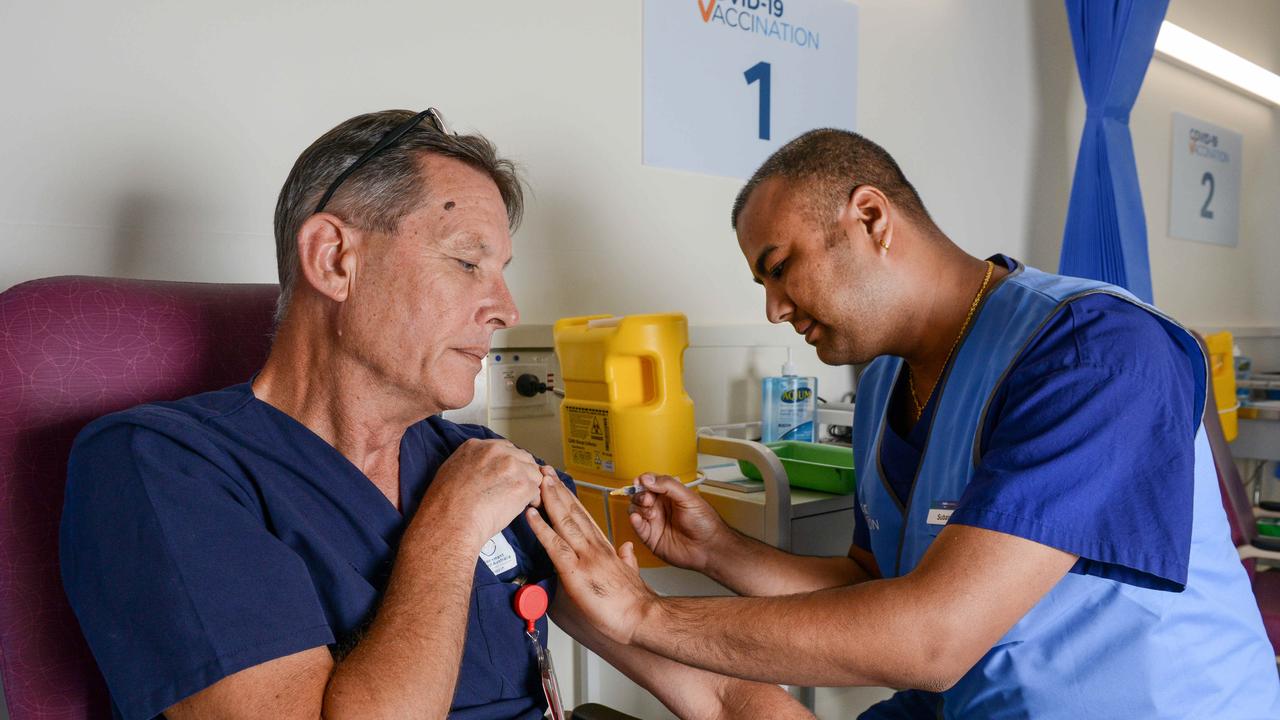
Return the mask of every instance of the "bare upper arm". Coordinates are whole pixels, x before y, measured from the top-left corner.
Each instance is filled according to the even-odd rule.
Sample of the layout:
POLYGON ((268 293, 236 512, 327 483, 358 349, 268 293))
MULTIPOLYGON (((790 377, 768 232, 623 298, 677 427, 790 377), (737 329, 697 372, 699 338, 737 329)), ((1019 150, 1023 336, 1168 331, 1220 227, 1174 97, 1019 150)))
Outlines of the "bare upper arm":
POLYGON ((334 667, 334 661, 328 649, 322 646, 274 659, 232 674, 169 708, 165 713, 167 720, 248 720, 267 717, 285 720, 314 720, 321 717, 325 690, 334 667))
POLYGON ((1014 535, 963 525, 948 525, 940 532, 919 564, 912 572, 896 581, 905 584, 906 598, 928 622, 920 631, 939 643, 938 658, 954 683, 999 641, 1072 567, 1078 556, 1014 535))

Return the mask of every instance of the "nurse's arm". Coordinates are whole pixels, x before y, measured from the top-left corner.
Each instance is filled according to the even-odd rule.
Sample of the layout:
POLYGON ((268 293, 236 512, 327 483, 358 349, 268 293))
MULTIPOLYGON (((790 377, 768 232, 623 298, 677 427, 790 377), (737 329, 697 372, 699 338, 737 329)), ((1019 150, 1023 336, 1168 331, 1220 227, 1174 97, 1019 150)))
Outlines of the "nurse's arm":
POLYGON ((904 576, 800 594, 763 598, 666 598, 657 596, 599 534, 584 508, 556 483, 543 480, 543 504, 554 526, 548 526, 535 511, 525 514, 558 571, 562 591, 569 594, 592 624, 615 642, 637 646, 695 667, 766 682, 816 686, 874 685, 939 690, 952 686, 1069 571, 1077 556, 1009 534, 960 525, 947 525, 935 540, 916 569, 904 576))
POLYGON ((692 719, 751 719, 765 717, 786 720, 814 717, 802 705, 776 685, 733 678, 688 666, 633 646, 622 645, 609 640, 589 623, 575 604, 562 593, 558 593, 551 609, 551 617, 561 629, 653 694, 677 717, 692 719))
POLYGON ((792 554, 729 529, 729 539, 712 549, 704 574, 740 595, 762 597, 788 595, 856 584, 879 578, 880 574, 874 555, 852 544, 846 557, 807 556, 792 554))
POLYGON ((1027 539, 975 527, 951 525, 943 529, 915 570, 899 578, 871 581, 853 586, 773 598, 648 598, 630 642, 656 653, 716 672, 726 672, 761 681, 813 686, 872 685, 942 691, 953 685, 1072 568, 1076 556, 1027 539))

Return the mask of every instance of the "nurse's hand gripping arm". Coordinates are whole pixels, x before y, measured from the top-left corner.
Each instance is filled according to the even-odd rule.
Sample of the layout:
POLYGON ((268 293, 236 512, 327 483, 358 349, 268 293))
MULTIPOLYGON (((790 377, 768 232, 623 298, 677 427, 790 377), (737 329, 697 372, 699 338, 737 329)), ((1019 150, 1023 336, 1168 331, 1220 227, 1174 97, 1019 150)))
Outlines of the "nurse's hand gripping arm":
POLYGON ((676 478, 646 474, 637 479, 647 491, 633 495, 629 520, 642 541, 660 558, 671 565, 703 573, 742 596, 773 596, 850 585, 880 576, 871 555, 853 547, 849 557, 818 557, 793 555, 746 536, 729 527, 701 495, 687 488, 676 478))
POLYGON ((544 472, 529 454, 505 440, 468 440, 443 463, 402 539, 387 589, 371 624, 349 655, 336 661, 327 648, 319 647, 281 657, 232 674, 165 711, 169 720, 260 718, 444 718, 450 707, 462 655, 475 565, 483 545, 527 506, 540 503, 539 486, 544 472))
MULTIPOLYGON (((775 718, 779 720, 812 719, 812 715, 777 685, 733 678, 685 665, 642 649, 613 642, 592 626, 579 607, 564 593, 558 593, 551 609, 551 617, 559 627, 610 664, 647 689, 678 717, 690 720, 775 718)), ((634 556, 628 542, 618 554, 634 569, 634 556)))
POLYGON ((570 493, 554 481, 544 481, 543 504, 554 530, 533 511, 526 514, 558 570, 562 591, 569 594, 592 624, 614 642, 633 645, 696 667, 760 681, 813 686, 875 685, 941 691, 955 684, 1074 564, 1076 556, 1015 536, 959 525, 945 527, 915 570, 903 577, 786 596, 763 598, 665 598, 656 596, 597 532, 584 532, 591 522, 588 514, 570 493))

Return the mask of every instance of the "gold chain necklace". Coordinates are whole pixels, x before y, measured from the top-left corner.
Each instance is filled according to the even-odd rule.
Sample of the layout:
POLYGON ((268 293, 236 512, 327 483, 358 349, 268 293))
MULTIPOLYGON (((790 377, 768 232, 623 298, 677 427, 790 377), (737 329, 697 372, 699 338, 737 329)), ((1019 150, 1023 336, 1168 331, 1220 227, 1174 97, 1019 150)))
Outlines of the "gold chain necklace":
MULTIPOLYGON (((964 334, 975 313, 981 299, 988 285, 994 269, 994 263, 988 259, 985 276, 980 288, 973 300, 960 330, 947 354, 941 368, 945 370, 946 366, 964 334)), ((914 375, 908 363, 908 380, 911 396, 915 406, 915 420, 918 422, 938 383, 936 380, 934 386, 923 404, 918 399, 914 383, 914 375)))

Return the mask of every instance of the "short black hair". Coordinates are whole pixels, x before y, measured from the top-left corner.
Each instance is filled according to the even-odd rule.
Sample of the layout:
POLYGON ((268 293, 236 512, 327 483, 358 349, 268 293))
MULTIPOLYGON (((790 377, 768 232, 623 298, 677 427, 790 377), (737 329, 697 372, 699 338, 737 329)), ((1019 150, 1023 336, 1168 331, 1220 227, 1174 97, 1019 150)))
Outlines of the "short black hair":
POLYGON ((934 224, 917 192, 890 154, 880 146, 857 133, 838 129, 824 128, 809 131, 792 140, 771 155, 755 172, 738 194, 732 210, 731 223, 736 231, 741 212, 757 186, 770 178, 779 177, 808 185, 814 209, 820 213, 833 213, 845 202, 856 187, 869 184, 884 193, 895 206, 916 221, 929 225, 934 224))

